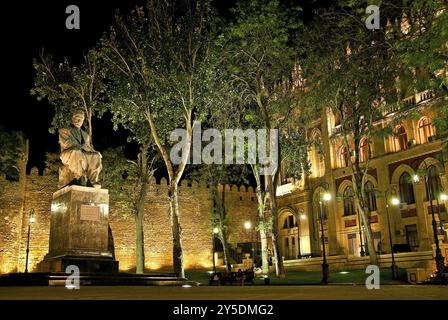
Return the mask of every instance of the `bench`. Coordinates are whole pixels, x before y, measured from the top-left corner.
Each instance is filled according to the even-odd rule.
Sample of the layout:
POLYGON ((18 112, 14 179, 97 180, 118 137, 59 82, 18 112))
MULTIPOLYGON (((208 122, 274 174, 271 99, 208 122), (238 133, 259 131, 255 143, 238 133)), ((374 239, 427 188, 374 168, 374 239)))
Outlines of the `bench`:
POLYGON ((212 273, 210 279, 209 283, 211 286, 215 284, 220 285, 228 285, 226 284, 232 285, 236 284, 240 285, 244 285, 245 283, 249 283, 253 284, 254 278, 254 272, 249 270, 240 273, 238 272, 234 272, 223 274, 225 273, 221 272, 212 273), (215 276, 215 274, 217 276, 217 280, 215 276))

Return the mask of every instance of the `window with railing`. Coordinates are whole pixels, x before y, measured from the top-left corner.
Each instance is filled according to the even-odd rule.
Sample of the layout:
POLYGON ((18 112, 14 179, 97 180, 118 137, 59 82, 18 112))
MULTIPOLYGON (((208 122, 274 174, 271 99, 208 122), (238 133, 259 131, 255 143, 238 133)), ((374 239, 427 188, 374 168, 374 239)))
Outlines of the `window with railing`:
POLYGON ((429 138, 435 135, 435 130, 431 121, 428 117, 424 117, 419 120, 418 125, 418 130, 419 142, 422 144, 429 142, 429 138))
POLYGON ((339 149, 338 154, 338 166, 341 168, 347 167, 348 165, 348 154, 347 149, 345 146, 341 146, 339 149))
POLYGON ((359 149, 359 161, 361 162, 365 162, 370 156, 370 148, 369 143, 367 138, 363 138, 360 142, 359 149))
POLYGON ((297 226, 295 220, 295 219, 293 215, 290 215, 285 218, 285 220, 284 218, 283 229, 291 229, 297 226))

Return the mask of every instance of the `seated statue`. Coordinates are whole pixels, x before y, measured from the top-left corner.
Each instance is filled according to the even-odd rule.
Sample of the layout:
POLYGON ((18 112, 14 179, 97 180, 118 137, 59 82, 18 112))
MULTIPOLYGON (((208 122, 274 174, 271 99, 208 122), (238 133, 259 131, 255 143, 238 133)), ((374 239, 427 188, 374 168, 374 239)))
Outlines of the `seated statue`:
POLYGON ((99 179, 99 175, 102 169, 101 154, 93 149, 90 136, 86 132, 81 129, 85 118, 83 110, 76 110, 72 115, 72 125, 67 128, 63 128, 59 129, 59 142, 61 149, 61 153, 60 158, 64 167, 59 169, 59 188, 69 185, 79 185, 100 188, 99 179))

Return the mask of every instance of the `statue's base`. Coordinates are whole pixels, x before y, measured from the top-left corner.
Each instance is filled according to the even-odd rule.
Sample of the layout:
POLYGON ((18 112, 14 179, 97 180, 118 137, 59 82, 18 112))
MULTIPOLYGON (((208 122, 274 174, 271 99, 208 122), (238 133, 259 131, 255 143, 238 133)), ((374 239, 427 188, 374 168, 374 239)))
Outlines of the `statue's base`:
MULTIPOLYGON (((135 274, 120 272, 122 273, 81 273, 79 276, 79 282, 80 286, 147 286, 181 286, 187 284, 194 286, 199 284, 193 281, 188 281, 187 279, 178 277, 174 274, 153 273, 135 274)), ((67 286, 67 279, 71 285, 72 283, 69 278, 69 274, 57 272, 36 273, 32 273, 13 273, 0 275, 0 287, 5 286, 67 286)))
POLYGON ((40 272, 61 272, 65 273, 68 266, 75 266, 79 268, 80 272, 95 273, 114 273, 118 272, 118 261, 116 261, 111 258, 103 258, 83 256, 65 256, 61 257, 57 257, 45 258, 40 264, 39 268, 40 272))
POLYGON ((113 249, 110 244, 108 217, 109 211, 109 199, 108 190, 96 188, 71 185, 54 192, 51 207, 51 219, 50 228, 49 251, 44 260, 40 263, 38 270, 42 272, 65 272, 67 267, 71 265, 78 267, 81 272, 118 272, 118 262, 113 259, 113 249))

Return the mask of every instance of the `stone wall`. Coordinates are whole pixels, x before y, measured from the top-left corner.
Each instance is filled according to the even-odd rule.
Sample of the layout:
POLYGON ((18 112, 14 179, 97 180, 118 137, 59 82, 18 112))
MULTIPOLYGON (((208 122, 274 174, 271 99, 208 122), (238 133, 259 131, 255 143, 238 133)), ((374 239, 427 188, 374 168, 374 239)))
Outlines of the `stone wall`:
MULTIPOLYGON (((52 174, 39 176, 35 168, 27 177, 23 218, 20 213, 21 201, 18 182, 5 181, 4 177, 0 177, 0 274, 17 271, 23 272, 25 268, 27 234, 30 209, 34 209, 36 221, 31 227, 29 266, 30 271, 36 270, 36 266, 48 252, 48 246, 50 223, 50 211, 52 195, 57 189, 57 177, 52 174)), ((180 188, 180 219, 183 232, 183 242, 185 268, 210 268, 212 264, 211 201, 209 188, 196 184, 190 186, 185 182, 180 188)), ((145 265, 148 270, 171 270, 172 262, 172 240, 168 209, 167 184, 164 178, 158 184, 152 183, 145 208, 144 234, 145 238, 145 265)), ((125 199, 110 195, 110 224, 114 239, 116 258, 119 262, 121 271, 132 271, 135 266, 135 223, 130 213, 131 209, 119 202, 125 199)), ((247 220, 255 221, 257 205, 252 188, 225 186, 231 238, 234 243, 251 241, 250 234, 244 230, 243 222, 247 220)))
POLYGON ((20 221, 19 216, 19 205, 21 201, 18 189, 19 189, 18 183, 9 183, 3 179, 0 182, 0 262, 0 273, 5 273, 13 270, 17 268, 18 261, 17 260, 18 249, 19 225, 20 221))

